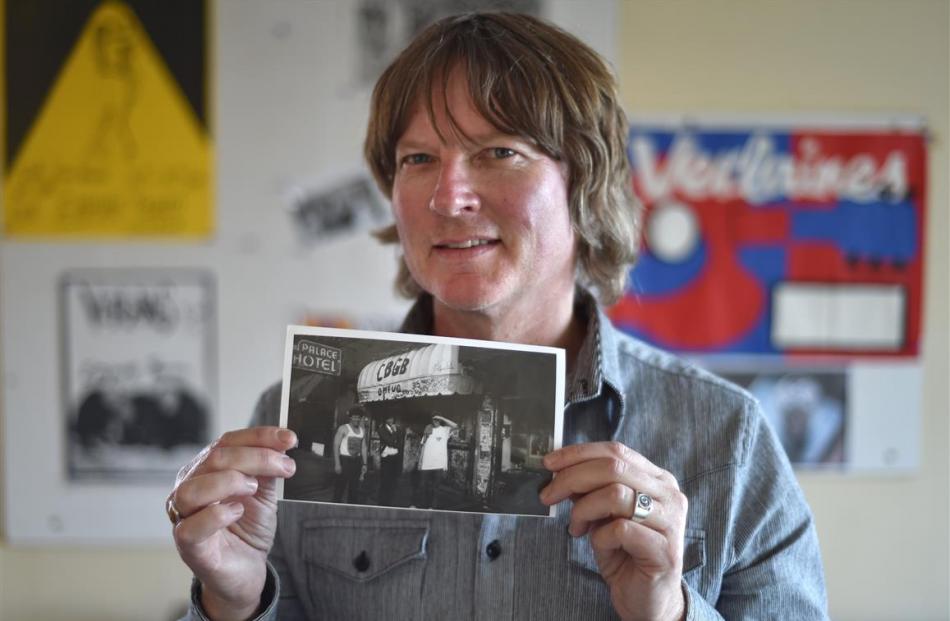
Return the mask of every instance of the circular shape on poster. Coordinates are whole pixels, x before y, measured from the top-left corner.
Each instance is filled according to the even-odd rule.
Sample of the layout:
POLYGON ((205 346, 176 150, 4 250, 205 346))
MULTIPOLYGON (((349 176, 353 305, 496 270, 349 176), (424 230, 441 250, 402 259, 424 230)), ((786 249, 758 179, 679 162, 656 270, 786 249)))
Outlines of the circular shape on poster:
POLYGON ((646 240, 653 255, 658 259, 667 263, 679 263, 687 259, 691 256, 699 242, 699 224, 695 213, 690 207, 678 202, 670 202, 657 205, 650 213, 647 225, 646 240))

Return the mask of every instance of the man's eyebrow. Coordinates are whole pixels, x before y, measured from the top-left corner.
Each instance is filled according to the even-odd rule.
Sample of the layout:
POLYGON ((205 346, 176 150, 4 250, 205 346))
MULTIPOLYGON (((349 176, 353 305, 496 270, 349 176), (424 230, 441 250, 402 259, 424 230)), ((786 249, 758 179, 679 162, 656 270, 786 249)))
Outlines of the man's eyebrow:
MULTIPOLYGON (((477 146, 484 146, 500 140, 509 141, 514 141, 531 144, 528 140, 521 136, 516 134, 511 134, 498 130, 487 131, 487 132, 471 134, 465 136, 465 141, 477 146)), ((417 150, 424 151, 428 150, 432 148, 428 142, 409 139, 400 139, 396 144, 396 151, 413 151, 417 150)))
POLYGON ((498 130, 494 130, 470 135, 467 137, 476 144, 483 145, 501 140, 512 141, 525 142, 524 138, 516 134, 511 134, 498 130))
POLYGON ((396 144, 396 150, 427 150, 431 147, 427 144, 420 141, 406 140, 400 139, 396 144))

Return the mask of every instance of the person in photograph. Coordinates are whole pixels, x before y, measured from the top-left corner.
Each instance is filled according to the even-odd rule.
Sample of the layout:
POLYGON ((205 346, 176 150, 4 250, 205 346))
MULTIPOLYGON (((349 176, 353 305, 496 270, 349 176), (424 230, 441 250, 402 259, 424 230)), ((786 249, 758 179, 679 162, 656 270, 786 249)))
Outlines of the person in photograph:
POLYGON ((469 13, 440 20, 417 35, 378 79, 371 99, 364 153, 380 189, 391 202, 395 225, 378 235, 401 248, 397 287, 416 301, 402 325, 402 332, 552 346, 566 350, 563 447, 544 456, 543 466, 554 474, 537 499, 556 510, 554 518, 377 508, 276 501, 276 479, 293 476, 295 465, 284 453, 297 442, 292 431, 278 428, 280 386, 263 394, 250 428, 228 432, 182 471, 166 503, 178 552, 193 574, 191 619, 403 619, 787 619, 827 619, 826 591, 814 520, 785 455, 756 403, 744 390, 616 330, 602 309, 621 296, 638 248, 640 210, 633 198, 626 152, 627 123, 610 66, 584 42, 541 19, 511 13, 469 13))
POLYGON ((378 495, 378 504, 384 506, 393 506, 393 497, 403 471, 404 434, 396 421, 394 416, 390 415, 386 419, 384 424, 378 428, 379 441, 380 473, 378 495))
POLYGON ((85 450, 89 451, 108 446, 117 446, 123 438, 125 428, 132 415, 132 404, 125 391, 116 378, 106 376, 99 382, 93 385, 84 395, 78 406, 74 428, 81 447, 85 450))
POLYGON ((418 469, 420 473, 420 497, 419 508, 430 508, 434 506, 437 489, 441 483, 448 468, 448 439, 459 425, 438 413, 434 413, 431 422, 425 429, 423 433, 422 446, 418 469))
POLYGON ((357 404, 348 409, 348 421, 339 427, 334 435, 333 448, 334 467, 336 475, 334 486, 333 502, 343 502, 345 493, 347 503, 360 503, 360 484, 367 471, 368 456, 367 445, 367 435, 362 421, 365 414, 364 409, 357 404))

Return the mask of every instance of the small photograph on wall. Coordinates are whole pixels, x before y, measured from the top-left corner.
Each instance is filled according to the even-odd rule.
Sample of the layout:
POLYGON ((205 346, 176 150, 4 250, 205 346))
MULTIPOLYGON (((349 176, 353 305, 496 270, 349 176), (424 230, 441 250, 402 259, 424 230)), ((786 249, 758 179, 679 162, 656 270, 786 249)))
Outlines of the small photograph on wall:
POLYGON ((842 466, 846 464, 845 437, 847 426, 848 396, 848 376, 845 368, 827 369, 801 369, 791 368, 743 372, 717 371, 723 377, 746 388, 759 400, 765 414, 779 438, 792 464, 798 467, 826 467, 842 466))
POLYGON ((355 39, 359 56, 359 78, 365 84, 372 85, 386 67, 417 33, 433 22, 444 17, 465 12, 499 10, 542 16, 545 0, 400 0, 395 2, 391 0, 360 0, 357 9, 357 35, 355 39))
POLYGON ((370 178, 363 173, 334 179, 328 183, 321 183, 313 187, 298 187, 294 189, 289 208, 298 237, 305 244, 315 244, 333 238, 380 227, 390 222, 391 218, 388 206, 370 178))
POLYGON ((203 270, 89 270, 72 270, 63 275, 60 286, 63 356, 63 401, 67 443, 67 470, 70 480, 170 482, 180 468, 209 440, 216 371, 214 354, 215 296, 212 276, 203 270))
POLYGON ((553 517, 553 509, 541 504, 537 493, 552 477, 542 464, 543 455, 561 446, 564 355, 561 349, 392 333, 290 326, 285 352, 280 424, 298 434, 299 446, 287 452, 297 464, 296 474, 284 482, 280 498, 288 500, 414 509, 553 517))

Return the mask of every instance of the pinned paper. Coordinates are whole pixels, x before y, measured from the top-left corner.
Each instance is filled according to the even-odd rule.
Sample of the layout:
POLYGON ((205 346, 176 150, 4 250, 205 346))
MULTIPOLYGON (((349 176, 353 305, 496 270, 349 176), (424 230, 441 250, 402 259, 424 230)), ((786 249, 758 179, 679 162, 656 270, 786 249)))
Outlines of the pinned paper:
MULTIPOLYGON (((50 236, 87 237, 156 236, 204 237, 212 231, 212 150, 207 132, 135 13, 123 2, 104 2, 91 15, 46 96, 17 153, 12 154, 4 191, 4 230, 11 237, 50 236)), ((16 84, 7 84, 8 97, 15 97, 16 84)))

